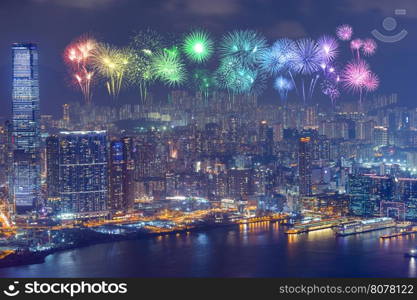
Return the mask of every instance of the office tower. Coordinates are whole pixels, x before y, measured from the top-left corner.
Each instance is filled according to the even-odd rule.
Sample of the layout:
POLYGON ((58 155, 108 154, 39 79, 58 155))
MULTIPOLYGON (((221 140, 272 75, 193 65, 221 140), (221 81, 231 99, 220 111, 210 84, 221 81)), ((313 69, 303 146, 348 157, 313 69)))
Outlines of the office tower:
POLYGON ((46 164, 46 185, 47 189, 46 196, 46 206, 51 213, 55 213, 59 212, 60 200, 60 193, 59 170, 59 140, 58 136, 54 135, 48 137, 45 142, 46 152, 46 158, 45 156, 46 164))
POLYGON ((108 195, 108 179, 107 142, 106 131, 65 131, 60 133, 59 140, 59 183, 61 203, 60 210, 62 218, 86 218, 106 215, 107 211, 108 195))
POLYGON ((46 178, 47 186, 47 198, 57 198, 59 195, 59 138, 54 135, 46 138, 46 168, 47 180, 46 178))
POLYGON ((236 116, 230 116, 228 120, 228 142, 229 148, 228 150, 233 153, 234 151, 235 153, 239 140, 239 127, 238 120, 236 116))
POLYGON ((70 117, 69 112, 70 106, 69 104, 65 104, 61 107, 63 107, 63 121, 67 123, 70 121, 70 117))
POLYGON ((299 192, 300 196, 307 196, 312 194, 312 189, 311 166, 311 137, 301 137, 299 141, 298 165, 299 171, 299 192))
POLYGON ((134 163, 132 157, 133 144, 131 138, 126 137, 121 140, 112 141, 110 144, 109 177, 109 187, 110 195, 108 208, 114 213, 122 211, 126 212, 133 208, 133 192, 132 187, 133 181, 134 163))
POLYGON ((273 154, 273 148, 274 144, 273 139, 273 130, 270 126, 269 128, 267 121, 263 120, 260 124, 259 127, 259 133, 260 153, 262 155, 269 156, 273 154))
POLYGON ((28 43, 15 43, 12 48, 13 64, 12 112, 12 130, 13 158, 10 194, 17 214, 23 214, 34 209, 38 203, 40 188, 40 161, 39 157, 40 135, 39 108, 39 90, 38 67, 38 52, 36 44, 28 43))
POLYGON ((374 144, 376 147, 380 147, 389 145, 388 133, 388 129, 385 127, 380 126, 376 126, 375 128, 374 126, 374 144))
POLYGON ((230 169, 227 175, 227 179, 228 193, 229 197, 233 197, 237 199, 240 198, 245 198, 252 193, 252 175, 250 169, 230 169))

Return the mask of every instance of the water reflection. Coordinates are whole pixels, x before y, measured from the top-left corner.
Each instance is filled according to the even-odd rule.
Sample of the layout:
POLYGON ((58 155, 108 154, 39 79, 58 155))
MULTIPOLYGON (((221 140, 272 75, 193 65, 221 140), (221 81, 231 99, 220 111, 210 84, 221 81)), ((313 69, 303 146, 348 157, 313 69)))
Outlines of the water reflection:
POLYGON ((220 228, 201 232, 183 233, 179 235, 163 235, 153 238, 103 244, 62 252, 49 256, 44 264, 0 269, 0 277, 60 277, 64 276, 75 277, 95 276, 114 277, 127 276, 131 277, 166 276, 195 277, 199 276, 212 277, 351 277, 417 277, 417 260, 404 258, 404 253, 417 245, 417 236, 413 235, 390 239, 379 239, 386 231, 373 232, 343 237, 336 237, 331 229, 320 230, 302 234, 284 234, 288 227, 274 222, 261 222, 220 228))
POLYGON ((416 277, 416 267, 417 261, 416 263, 416 258, 410 258, 409 261, 409 277, 416 277))

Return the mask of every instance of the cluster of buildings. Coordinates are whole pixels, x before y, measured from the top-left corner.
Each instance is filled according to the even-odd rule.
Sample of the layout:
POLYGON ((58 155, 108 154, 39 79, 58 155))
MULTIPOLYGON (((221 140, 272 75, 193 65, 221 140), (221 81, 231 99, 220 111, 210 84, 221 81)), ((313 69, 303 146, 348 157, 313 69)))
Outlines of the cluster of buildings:
POLYGON ((152 211, 165 206, 185 211, 213 207, 234 208, 243 214, 264 214, 282 212, 332 216, 351 215, 362 217, 388 216, 402 220, 417 221, 417 110, 403 107, 398 104, 396 95, 378 96, 362 105, 352 102, 341 103, 334 107, 320 104, 306 105, 296 103, 276 104, 259 103, 255 96, 231 96, 221 93, 214 93, 209 96, 182 91, 171 92, 167 100, 149 97, 145 103, 122 105, 118 107, 72 103, 63 105, 62 119, 40 114, 39 101, 38 51, 35 44, 13 44, 13 117, 0 128, 0 167, 6 176, 0 176, 0 200, 12 218, 51 218, 65 220, 101 218, 143 210, 152 211))

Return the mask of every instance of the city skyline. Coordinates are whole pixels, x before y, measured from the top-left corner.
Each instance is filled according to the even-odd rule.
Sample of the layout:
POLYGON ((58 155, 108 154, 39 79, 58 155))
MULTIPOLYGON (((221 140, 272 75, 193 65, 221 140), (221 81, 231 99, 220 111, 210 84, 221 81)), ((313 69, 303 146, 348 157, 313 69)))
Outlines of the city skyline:
MULTIPOLYGON (((5 15, 0 24, 10 23, 0 50, 0 95, 4 109, 0 117, 0 277, 46 277, 103 278, 150 277, 223 278, 227 277, 274 278, 322 277, 417 278, 417 106, 414 102, 416 11, 410 0, 357 3, 353 0, 343 0, 338 4, 325 0, 268 1, 222 0, 145 1, 119 0, 22 0, 21 4, 6 0, 0 6, 8 7, 17 20, 5 15)), ((17 283, 6 286, 5 295, 15 292, 17 283)))

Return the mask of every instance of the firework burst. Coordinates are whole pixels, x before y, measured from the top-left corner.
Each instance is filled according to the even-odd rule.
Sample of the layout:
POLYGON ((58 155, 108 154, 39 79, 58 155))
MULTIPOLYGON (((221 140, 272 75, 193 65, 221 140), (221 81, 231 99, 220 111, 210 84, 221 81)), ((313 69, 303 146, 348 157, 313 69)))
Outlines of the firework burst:
POLYGON ((265 86, 265 82, 266 78, 263 73, 256 69, 251 68, 242 65, 238 59, 234 57, 228 57, 223 59, 216 73, 216 80, 219 87, 227 90, 234 95, 239 94, 258 94, 262 91, 265 86))
POLYGON ((184 64, 182 62, 179 56, 166 51, 162 51, 154 55, 152 59, 152 70, 155 75, 155 77, 169 86, 176 86, 182 84, 185 80, 186 76, 184 64))
POLYGON ((290 64, 293 51, 294 47, 294 42, 289 39, 284 38, 276 41, 270 48, 263 52, 260 58, 260 68, 264 71, 272 75, 274 75, 288 68, 290 64))
POLYGON ((368 64, 363 60, 355 60, 348 63, 343 71, 342 77, 342 81, 347 89, 356 92, 361 91, 364 87, 367 80, 370 74, 370 70, 368 64))
POLYGON ((166 46, 166 42, 165 42, 163 37, 157 31, 150 29, 145 30, 137 31, 131 39, 131 47, 136 50, 139 54, 143 55, 150 56, 161 50, 166 46))
POLYGON ((122 87, 126 82, 124 80, 124 76, 128 69, 131 58, 131 52, 125 49, 120 49, 110 45, 106 44, 100 43, 97 47, 94 52, 94 57, 93 62, 96 70, 99 75, 105 80, 105 84, 109 94, 114 98, 112 99, 117 99, 119 94, 122 87))
POLYGON ((81 91, 84 99, 86 103, 91 103, 92 98, 91 87, 93 83, 93 78, 95 74, 92 64, 93 53, 97 46, 97 41, 91 37, 85 36, 78 39, 66 47, 64 54, 64 59, 69 68, 73 80, 81 91))
POLYGON ((190 33, 190 34, 186 35, 182 47, 184 52, 189 60, 197 63, 201 63, 208 60, 213 53, 213 47, 214 43, 210 38, 208 32, 200 30, 196 31, 190 33))
POLYGON ((326 35, 321 37, 318 41, 318 45, 322 59, 323 61, 327 63, 334 60, 338 54, 338 43, 335 38, 326 35))
POLYGON ((141 99, 145 104, 147 96, 148 87, 155 78, 152 70, 151 59, 152 54, 147 54, 143 55, 143 52, 139 51, 135 49, 130 49, 130 58, 127 71, 127 78, 130 84, 138 86, 140 94, 141 99))
POLYGON ((342 25, 340 25, 336 30, 336 34, 339 39, 343 41, 348 41, 352 38, 353 32, 353 30, 351 26, 346 24, 342 25))
POLYGON ((368 38, 363 41, 362 47, 362 51, 365 56, 369 56, 373 55, 376 51, 377 47, 377 45, 374 39, 368 38))
POLYGON ((315 72, 319 70, 322 62, 320 49, 317 43, 311 39, 307 38, 305 39, 301 39, 296 41, 291 57, 291 69, 296 73, 304 75, 310 75, 315 72))
POLYGON ((279 93, 282 101, 286 101, 288 96, 288 92, 295 88, 292 82, 292 81, 285 77, 281 76, 280 76, 276 78, 274 83, 274 87, 279 93))
POLYGON ((206 100, 208 99, 210 91, 214 88, 215 84, 215 81, 210 71, 206 69, 196 69, 190 77, 190 81, 191 87, 192 88, 196 91, 201 92, 204 96, 206 100))
POLYGON ((370 72, 365 80, 364 85, 365 90, 368 92, 372 92, 376 90, 379 86, 379 80, 378 76, 374 73, 370 72))
POLYGON ((223 37, 220 47, 220 54, 222 58, 231 57, 238 59, 242 66, 247 67, 252 67, 259 63, 263 52, 267 49, 267 43, 265 38, 255 31, 251 30, 244 30, 242 31, 234 31, 227 34, 223 37))
POLYGON ((340 91, 337 85, 337 82, 331 81, 333 80, 329 80, 325 79, 321 84, 321 89, 323 94, 328 96, 332 102, 332 104, 334 104, 336 99, 340 97, 340 91))

